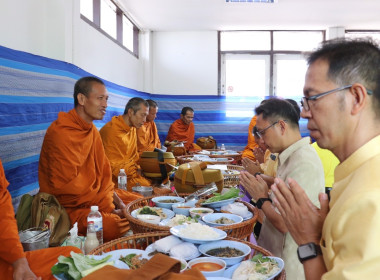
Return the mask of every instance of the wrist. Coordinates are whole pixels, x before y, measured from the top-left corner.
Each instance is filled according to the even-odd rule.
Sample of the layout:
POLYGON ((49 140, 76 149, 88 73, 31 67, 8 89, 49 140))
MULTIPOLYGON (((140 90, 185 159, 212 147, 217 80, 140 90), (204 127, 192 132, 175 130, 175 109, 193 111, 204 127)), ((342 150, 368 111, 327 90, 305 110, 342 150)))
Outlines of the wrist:
POLYGON ((273 203, 272 202, 272 200, 268 197, 262 197, 258 199, 256 203, 256 207, 259 209, 262 209, 263 205, 267 202, 273 203))
POLYGON ((312 259, 317 257, 320 255, 322 255, 322 253, 320 245, 312 242, 304 244, 301 244, 297 249, 297 253, 299 261, 302 263, 310 259, 312 259))

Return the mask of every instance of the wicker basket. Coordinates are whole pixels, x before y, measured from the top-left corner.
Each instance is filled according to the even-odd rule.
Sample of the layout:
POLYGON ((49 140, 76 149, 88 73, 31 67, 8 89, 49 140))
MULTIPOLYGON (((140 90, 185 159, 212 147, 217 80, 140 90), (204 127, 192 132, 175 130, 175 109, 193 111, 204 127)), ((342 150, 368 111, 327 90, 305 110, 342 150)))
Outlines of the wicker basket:
MULTIPOLYGON (((160 239, 170 235, 170 232, 152 232, 150 233, 144 233, 136 234, 121 238, 110 241, 96 248, 89 253, 91 255, 100 255, 104 253, 121 249, 140 249, 144 250, 151 244, 160 239)), ((256 254, 260 253, 265 256, 273 256, 270 252, 263 248, 246 241, 244 241, 234 238, 228 237, 224 240, 230 240, 240 242, 245 244, 249 246, 252 250, 251 256, 256 254)), ((284 269, 274 280, 285 280, 286 278, 284 269)))
MULTIPOLYGON (((162 226, 149 223, 143 221, 133 217, 131 214, 135 209, 138 209, 148 205, 152 198, 158 196, 149 196, 151 197, 146 197, 135 200, 129 203, 126 208, 126 217, 129 221, 131 230, 135 233, 142 233, 162 231, 166 232, 170 232, 170 227, 166 226, 162 226)), ((216 227, 226 232, 228 236, 240 239, 245 239, 249 237, 253 231, 254 225, 258 217, 258 212, 257 208, 246 202, 242 202, 248 207, 249 211, 253 213, 253 217, 249 219, 237 224, 233 225, 229 225, 216 227)), ((185 196, 189 194, 180 194, 180 196, 185 196)))
MULTIPOLYGON (((240 183, 239 174, 223 174, 224 180, 224 186, 226 187, 239 185, 240 183)), ((241 171, 245 169, 241 166, 233 165, 227 165, 227 170, 234 170, 241 171)))

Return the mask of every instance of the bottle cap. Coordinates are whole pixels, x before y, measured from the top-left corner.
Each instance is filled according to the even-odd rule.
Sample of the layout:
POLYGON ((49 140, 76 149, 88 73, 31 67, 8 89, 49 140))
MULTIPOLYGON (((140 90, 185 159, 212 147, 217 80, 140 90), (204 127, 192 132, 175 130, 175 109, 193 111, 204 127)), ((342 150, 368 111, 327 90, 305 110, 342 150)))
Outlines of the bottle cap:
POLYGON ((125 172, 125 169, 120 169, 120 172, 125 172))
POLYGON ((91 206, 91 211, 98 211, 99 210, 98 206, 91 206))

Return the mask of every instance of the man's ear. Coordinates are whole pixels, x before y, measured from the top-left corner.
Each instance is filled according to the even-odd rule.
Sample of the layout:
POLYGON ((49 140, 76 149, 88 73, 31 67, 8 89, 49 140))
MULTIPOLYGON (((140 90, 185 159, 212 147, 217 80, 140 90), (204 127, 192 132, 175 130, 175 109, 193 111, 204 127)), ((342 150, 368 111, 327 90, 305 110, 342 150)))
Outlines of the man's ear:
POLYGON ((287 123, 283 120, 280 120, 279 123, 281 129, 282 135, 285 131, 287 123))
POLYGON ((370 96, 368 96, 366 88, 361 84, 355 82, 349 90, 351 95, 352 101, 352 105, 351 114, 354 115, 358 114, 361 110, 362 111, 368 100, 366 99, 370 96))
POLYGON ((78 93, 77 97, 78 103, 79 104, 83 106, 85 101, 86 96, 82 93, 78 93))

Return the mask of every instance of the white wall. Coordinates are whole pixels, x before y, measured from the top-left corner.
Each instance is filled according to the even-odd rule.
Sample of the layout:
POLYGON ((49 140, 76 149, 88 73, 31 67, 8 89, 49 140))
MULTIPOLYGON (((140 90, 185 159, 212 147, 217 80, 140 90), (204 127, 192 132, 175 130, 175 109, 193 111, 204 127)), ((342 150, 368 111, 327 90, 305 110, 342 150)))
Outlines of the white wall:
POLYGON ((188 32, 154 32, 153 37, 153 92, 157 94, 203 95, 217 95, 218 81, 218 60, 217 31, 202 31, 192 32, 188 32))
MULTIPOLYGON (((69 62, 95 75, 120 85, 139 90, 143 90, 144 86, 143 71, 143 65, 141 61, 100 33, 80 18, 79 0, 0 0, 0 45, 13 49, 19 50, 46 57, 69 62)), ((140 52, 144 53, 146 49, 140 48, 140 52)))

